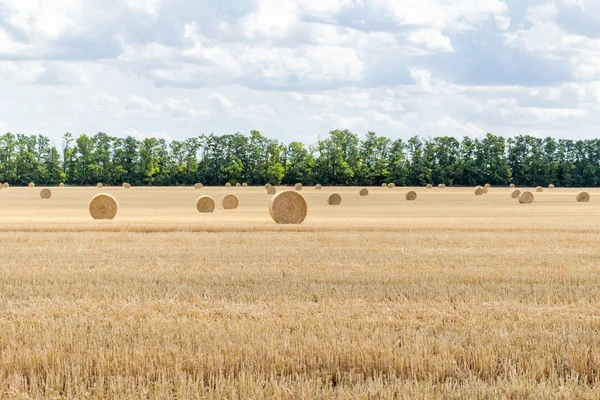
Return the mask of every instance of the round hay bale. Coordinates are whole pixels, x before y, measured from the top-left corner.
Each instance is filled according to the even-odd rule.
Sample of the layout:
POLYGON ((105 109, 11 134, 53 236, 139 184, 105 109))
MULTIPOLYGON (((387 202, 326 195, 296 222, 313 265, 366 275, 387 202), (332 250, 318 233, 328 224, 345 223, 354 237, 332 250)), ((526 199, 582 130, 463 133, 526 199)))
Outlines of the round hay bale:
POLYGON ((484 186, 486 187, 484 188, 488 188, 488 189, 492 186, 488 183, 487 182, 484 186))
POLYGON ((417 193, 414 191, 408 191, 407 193, 406 191, 405 198, 406 200, 411 201, 416 200, 417 196, 417 193))
POLYGON ((537 186, 536 189, 537 192, 543 192, 543 187, 541 186, 537 186))
POLYGON ((443 184, 439 184, 438 187, 444 189, 442 188, 446 188, 446 185, 442 183, 443 184))
POLYGON ((511 188, 515 188, 515 184, 513 183, 512 183, 508 186, 511 188))
POLYGON ((241 187, 241 183, 237 182, 235 186, 237 187, 241 187))
POLYGON ((99 189, 103 188, 103 184, 101 183, 97 183, 97 186, 95 186, 99 189))
POLYGON ((194 189, 201 189, 203 188, 203 184, 201 183, 197 183, 194 185, 194 189))
POLYGON ((34 188, 35 186, 36 185, 32 182, 31 181, 28 185, 29 188, 34 188))
POLYGON ((273 186, 269 183, 268 182, 265 186, 265 190, 266 188, 267 190, 271 187, 273 186))
POLYGON ((267 188, 267 193, 270 195, 274 195, 276 192, 276 188, 273 186, 271 186, 267 188))
POLYGON ((342 196, 337 193, 334 193, 330 194, 327 201, 329 205, 340 205, 342 201, 342 196))
POLYGON ((124 188, 129 189, 131 188, 131 185, 128 183, 124 183, 123 186, 124 188))
POLYGON ((43 199, 49 199, 51 197, 51 193, 50 189, 46 188, 45 188, 40 191, 40 197, 43 199))
POLYGON ((480 196, 483 195, 483 191, 482 188, 476 188, 474 192, 474 193, 476 196, 480 196))
POLYGON ((529 204, 533 202, 534 198, 533 194, 531 192, 527 191, 523 192, 518 196, 518 199, 519 203, 524 204, 529 204))
POLYGON ((363 196, 368 196, 369 194, 369 192, 367 188, 363 188, 359 191, 359 195, 365 197, 363 196))
POLYGON ((478 187, 477 185, 475 189, 482 189, 483 187, 478 185, 478 187))
POLYGON ((300 191, 301 191, 303 187, 301 183, 298 183, 294 185, 295 189, 295 190, 300 191))
POLYGON ((387 184, 386 183, 382 183, 382 187, 385 188, 387 188, 387 184))
POLYGON ((482 193, 485 194, 489 193, 488 192, 488 188, 484 187, 480 188, 482 189, 482 193))
POLYGON ((88 207, 89 212, 93 219, 107 219, 112 220, 116 216, 118 209, 118 204, 116 200, 111 194, 101 193, 94 196, 91 200, 88 207))
POLYGON ((515 190, 511 193, 511 197, 514 199, 518 198, 521 193, 521 191, 519 190, 515 190))
POLYGON ((207 195, 203 195, 198 198, 196 202, 196 207, 198 211, 199 212, 204 213, 213 212, 215 208, 215 202, 211 197, 207 195))
POLYGON ((589 202, 590 198, 590 195, 586 192, 581 192, 577 194, 576 198, 577 202, 589 202))
POLYGON ((66 186, 65 185, 64 183, 60 183, 59 186, 60 187, 62 188, 66 186))
POLYGON ((226 182, 225 187, 229 188, 230 186, 231 188, 231 183, 230 182, 226 182))
POLYGON ((237 208, 239 204, 239 200, 238 199, 235 195, 231 194, 229 194, 224 197, 222 201, 222 205, 223 209, 228 210, 235 209, 237 208))
POLYGON ((284 191, 272 197, 269 206, 269 213, 274 221, 279 224, 301 224, 307 216, 307 203, 302 195, 294 191, 288 190, 289 191, 284 191))
POLYGON ((2 187, 5 188, 9 188, 9 183, 6 182, 2 184, 2 187))
POLYGON ((317 184, 315 187, 315 190, 322 190, 322 186, 321 184, 317 184))
POLYGON ((395 188, 396 184, 395 186, 395 183, 389 183, 388 186, 388 188, 395 188))
POLYGON ((433 185, 431 184, 427 184, 426 187, 428 189, 432 189, 433 187, 433 185))
POLYGON ((244 182, 243 184, 242 182, 242 187, 247 187, 248 185, 248 184, 244 182))
POLYGON ((555 187, 555 185, 554 184, 550 184, 549 187, 549 189, 554 189, 555 187))

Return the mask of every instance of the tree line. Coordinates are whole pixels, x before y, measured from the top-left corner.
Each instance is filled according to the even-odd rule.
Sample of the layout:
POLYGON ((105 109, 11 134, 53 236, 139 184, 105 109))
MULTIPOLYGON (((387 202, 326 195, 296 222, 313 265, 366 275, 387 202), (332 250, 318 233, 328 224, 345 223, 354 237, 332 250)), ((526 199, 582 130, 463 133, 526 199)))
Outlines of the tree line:
POLYGON ((92 136, 82 134, 75 138, 71 133, 64 134, 58 149, 47 136, 6 133, 0 137, 0 181, 16 185, 25 185, 31 181, 39 185, 55 185, 62 182, 73 185, 94 185, 98 182, 110 185, 130 184, 156 186, 189 185, 200 182, 206 185, 245 182, 250 185, 279 184, 291 185, 300 182, 307 185, 379 185, 392 182, 398 185, 417 186, 443 183, 447 185, 473 186, 488 183, 498 186, 514 183, 519 186, 547 185, 589 187, 598 186, 600 175, 600 139, 580 140, 541 138, 525 135, 507 138, 488 133, 482 138, 440 136, 433 138, 390 139, 370 131, 362 138, 348 130, 334 130, 311 146, 295 141, 288 144, 269 138, 254 130, 248 135, 238 133, 219 135, 209 134, 170 142, 157 138, 114 137, 100 131, 92 136))

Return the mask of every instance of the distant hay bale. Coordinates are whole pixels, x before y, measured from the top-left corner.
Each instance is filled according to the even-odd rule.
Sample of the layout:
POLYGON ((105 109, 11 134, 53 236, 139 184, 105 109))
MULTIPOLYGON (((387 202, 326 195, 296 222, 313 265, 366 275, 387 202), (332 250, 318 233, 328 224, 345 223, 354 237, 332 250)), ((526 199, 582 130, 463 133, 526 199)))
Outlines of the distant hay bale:
POLYGON ((411 201, 416 200, 417 196, 417 193, 414 191, 408 191, 407 193, 406 191, 405 198, 406 200, 411 201))
POLYGON ((203 188, 203 184, 201 183, 197 183, 194 185, 194 189, 201 189, 203 188))
POLYGON ((223 209, 228 210, 235 209, 237 208, 239 204, 239 200, 238 199, 235 195, 231 194, 229 194, 224 197, 222 201, 222 205, 223 209))
POLYGON ((577 194, 576 198, 577 202, 589 202, 590 198, 590 195, 586 192, 581 192, 577 194))
POLYGON ((537 192, 543 192, 543 187, 541 186, 537 186, 536 189, 537 192))
POLYGON ((301 183, 298 183, 294 185, 295 189, 295 190, 300 191, 301 191, 303 187, 301 183))
POLYGON ((369 194, 369 192, 367 188, 363 188, 359 191, 359 195, 365 197, 363 196, 368 196, 369 194))
POLYGON ((116 216, 118 209, 118 204, 116 200, 111 194, 101 193, 94 196, 91 200, 88 208, 89 212, 93 219, 105 219, 112 220, 116 216))
POLYGON ((522 192, 518 197, 518 199, 519 203, 526 204, 532 203, 534 199, 534 197, 532 193, 528 191, 524 191, 526 192, 522 192))
POLYGON ((337 193, 334 193, 330 194, 327 201, 329 205, 340 205, 342 201, 342 196, 337 193))
POLYGON ((268 194, 270 195, 274 195, 276 192, 276 188, 273 186, 271 186, 266 189, 268 194))
POLYGON ((123 183, 123 187, 127 189, 130 189, 131 187, 132 186, 128 183, 123 183))
POLYGON ((45 188, 40 191, 40 197, 43 199, 49 199, 51 197, 51 193, 50 189, 45 188))
POLYGON ((515 184, 513 183, 512 183, 508 186, 511 188, 515 188, 515 184))
POLYGON ((241 187, 241 183, 239 182, 237 182, 235 186, 237 187, 241 187))
POLYGON ((230 182, 226 182, 225 187, 229 188, 230 186, 231 188, 231 183, 230 182))
POLYGON ((446 188, 446 184, 441 183, 441 184, 438 185, 438 188, 443 188, 441 189, 446 188))
POLYGON ((203 195, 198 198, 196 203, 196 207, 198 211, 198 212, 203 213, 214 212, 215 206, 215 202, 211 197, 207 195, 203 195))
POLYGON ((431 184, 427 184, 426 187, 428 189, 432 189, 433 187, 433 185, 431 184))
POLYGON ((492 186, 488 183, 487 182, 484 186, 486 187, 484 188, 488 188, 488 189, 492 186))
POLYGON ((97 186, 95 186, 99 189, 103 188, 103 184, 101 183, 97 183, 97 186))
POLYGON ((554 184, 550 184, 549 187, 549 189, 554 189, 555 187, 555 185, 554 184))
POLYGON ((273 186, 269 183, 268 182, 265 186, 265 190, 266 188, 267 190, 271 187, 273 186))
POLYGON ((315 184, 315 190, 322 190, 322 186, 321 184, 317 184, 316 186, 315 184))
POLYGON ((2 187, 5 188, 9 188, 9 183, 6 182, 2 184, 2 187))
POLYGON ((474 193, 476 196, 480 196, 483 195, 483 191, 482 188, 476 188, 474 192, 474 193))
POLYGON ((242 187, 247 187, 248 185, 248 184, 244 182, 243 184, 242 182, 242 187))
POLYGON ((478 185, 478 187, 477 185, 475 189, 482 189, 483 187, 478 185))
POLYGON ((59 186, 60 187, 62 188, 66 186, 65 185, 64 183, 60 183, 59 186))
POLYGON ((387 188, 387 184, 386 183, 382 183, 382 187, 385 188, 387 188))
POLYGON ((488 188, 486 187, 482 187, 481 190, 482 188, 482 193, 485 194, 489 193, 488 192, 488 188))
POLYGON ((29 188, 34 188, 35 186, 36 185, 32 182, 31 181, 28 185, 29 188))
POLYGON ((514 199, 518 198, 521 193, 521 191, 519 190, 515 190, 511 193, 511 197, 514 199))
POLYGON ((396 184, 395 186, 395 183, 389 183, 387 187, 390 188, 395 188, 396 184))
POLYGON ((301 224, 305 219, 307 215, 307 203, 303 196, 295 191, 287 190, 280 193, 272 197, 269 206, 269 213, 274 221, 279 224, 301 224))

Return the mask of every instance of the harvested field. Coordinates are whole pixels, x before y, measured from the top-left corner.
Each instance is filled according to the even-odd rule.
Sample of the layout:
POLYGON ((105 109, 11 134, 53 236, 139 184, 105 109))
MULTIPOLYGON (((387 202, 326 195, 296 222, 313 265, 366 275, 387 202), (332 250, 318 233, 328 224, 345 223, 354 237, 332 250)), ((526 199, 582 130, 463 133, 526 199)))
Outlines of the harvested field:
MULTIPOLYGON (((326 201, 329 191, 298 191, 308 202, 308 215, 302 225, 280 225, 271 219, 264 187, 250 187, 237 193, 241 205, 236 209, 197 213, 198 191, 191 188, 104 187, 120 204, 115 220, 92 220, 86 207, 98 189, 65 187, 42 202, 38 192, 14 186, 0 192, 0 240, 4 247, 0 285, 0 397, 5 398, 168 398, 441 398, 595 398, 600 386, 600 313, 597 306, 600 299, 600 210, 600 189, 562 188, 535 192, 535 201, 525 207, 509 196, 514 189, 495 187, 485 196, 473 196, 473 188, 374 190, 364 199, 356 187, 334 188, 343 198, 343 207, 330 207, 326 201), (577 203, 574 196, 584 190, 591 195, 590 203, 577 203), (417 200, 408 202, 403 198, 407 190, 418 192, 417 200)), ((220 200, 232 189, 205 186, 201 193, 220 200)), ((277 193, 295 188, 277 187, 277 193)))

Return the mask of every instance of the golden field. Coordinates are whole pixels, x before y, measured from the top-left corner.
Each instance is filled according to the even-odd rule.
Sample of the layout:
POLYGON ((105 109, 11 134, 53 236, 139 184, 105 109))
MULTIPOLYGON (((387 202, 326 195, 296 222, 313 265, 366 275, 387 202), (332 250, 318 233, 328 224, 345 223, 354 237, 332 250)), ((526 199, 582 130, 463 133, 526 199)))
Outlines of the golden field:
POLYGON ((39 198, 41 188, 10 188, 0 190, 0 239, 3 249, 0 266, 0 398, 307 398, 598 398, 600 359, 600 190, 590 189, 590 203, 576 203, 575 196, 581 189, 546 189, 529 205, 510 198, 511 188, 491 188, 487 195, 473 196, 473 188, 412 188, 419 193, 415 203, 403 199, 408 188, 371 188, 369 197, 358 197, 359 188, 303 188, 310 212, 302 225, 276 225, 268 214, 269 197, 263 188, 52 188, 52 199, 39 198), (119 212, 113 221, 94 221, 86 209, 94 193, 112 193, 119 202, 119 212), (213 214, 199 214, 194 201, 202 194, 212 195, 218 206, 213 214), (230 192, 241 199, 238 210, 223 211, 219 201, 230 192), (326 198, 334 190, 344 197, 341 206, 328 206, 326 198))

